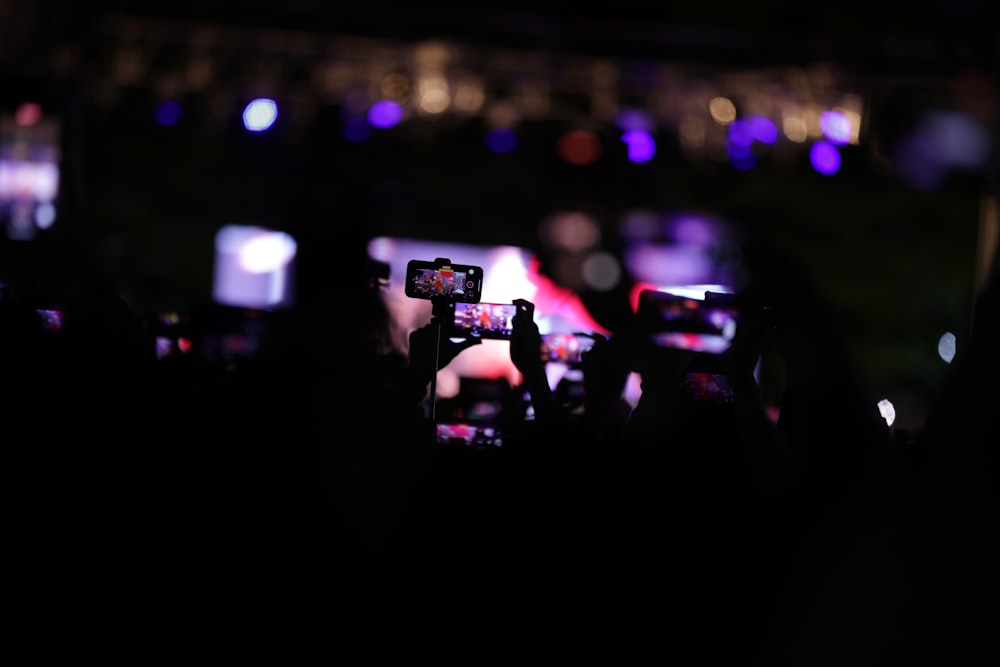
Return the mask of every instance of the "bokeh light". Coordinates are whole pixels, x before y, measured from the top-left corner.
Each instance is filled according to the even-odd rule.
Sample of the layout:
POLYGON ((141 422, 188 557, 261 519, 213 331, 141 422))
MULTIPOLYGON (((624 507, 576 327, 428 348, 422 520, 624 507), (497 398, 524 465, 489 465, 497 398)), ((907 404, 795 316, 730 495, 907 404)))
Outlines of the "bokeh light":
POLYGON ((878 401, 877 406, 880 414, 883 418, 888 426, 892 426, 895 421, 896 415, 895 407, 891 401, 887 399, 882 399, 878 401))
POLYGON ((24 127, 31 127, 37 124, 41 120, 43 113, 41 105, 34 102, 26 102, 19 105, 15 111, 14 116, 15 123, 19 126, 24 127))
POLYGON ((510 153, 516 148, 519 142, 517 133, 511 129, 500 127, 491 130, 487 132, 484 140, 487 147, 492 151, 498 153, 510 153))
POLYGON ((852 135, 852 126, 850 121, 842 112, 836 111, 824 111, 820 117, 820 124, 823 134, 827 140, 836 145, 843 145, 850 142, 852 135))
POLYGON ((584 166, 592 164, 598 161, 602 155, 603 151, 600 141, 594 133, 586 130, 572 130, 563 134, 558 138, 556 147, 559 157, 567 163, 579 166, 584 166))
POLYGON ((402 120, 404 113, 403 107, 397 101, 386 99, 375 102, 368 111, 367 120, 372 126, 385 129, 395 126, 402 120))
POLYGON ((649 161, 656 154, 656 143, 652 136, 647 132, 643 130, 628 130, 622 136, 622 141, 627 145, 627 156, 629 161, 640 163, 649 161))
POLYGON ((177 124, 180 120, 183 114, 183 109, 181 103, 176 100, 165 100, 156 106, 155 115, 156 123, 162 126, 169 126, 177 124))
POLYGON ((757 141, 766 144, 774 144, 778 138, 778 130, 774 122, 769 118, 758 116, 753 116, 747 121, 751 128, 753 138, 757 141))
POLYGON ((832 175, 839 171, 841 164, 841 158, 840 153, 836 146, 826 141, 817 141, 811 146, 809 154, 810 162, 816 172, 826 175, 832 175))
POLYGON ((248 103, 243 112, 243 121, 245 129, 251 132, 263 132, 271 128, 277 119, 278 113, 277 103, 273 100, 268 98, 257 98, 248 103))
POLYGON ((956 353, 957 345, 957 340, 955 334, 951 332, 946 332, 939 338, 937 348, 938 355, 947 363, 951 363, 956 353))

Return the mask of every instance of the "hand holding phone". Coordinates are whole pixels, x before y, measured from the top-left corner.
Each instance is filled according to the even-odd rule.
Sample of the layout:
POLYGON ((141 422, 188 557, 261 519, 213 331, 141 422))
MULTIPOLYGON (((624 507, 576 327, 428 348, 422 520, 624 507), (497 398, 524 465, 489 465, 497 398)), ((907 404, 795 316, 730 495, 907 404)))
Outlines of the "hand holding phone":
POLYGON ((430 323, 411 332, 409 336, 409 361, 417 380, 426 384, 431 381, 437 371, 445 367, 467 348, 483 343, 480 338, 471 337, 456 341, 446 335, 442 335, 436 323, 430 323))
POLYGON ((516 368, 527 378, 539 379, 545 376, 544 364, 539 355, 541 340, 537 325, 533 320, 534 306, 532 302, 522 299, 515 299, 516 313, 513 319, 513 329, 510 343, 510 357, 516 368))

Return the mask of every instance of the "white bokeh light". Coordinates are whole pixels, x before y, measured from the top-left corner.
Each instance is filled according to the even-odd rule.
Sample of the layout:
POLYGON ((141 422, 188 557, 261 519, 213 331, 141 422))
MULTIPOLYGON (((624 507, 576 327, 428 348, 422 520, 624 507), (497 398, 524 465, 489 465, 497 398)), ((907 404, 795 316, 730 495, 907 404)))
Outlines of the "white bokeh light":
POLYGON ((880 415, 885 419, 887 426, 892 426, 895 420, 896 414, 894 406, 888 399, 882 399, 877 403, 880 415))
POLYGON ((956 335, 950 332, 945 332, 938 340, 937 350, 940 357, 947 363, 951 363, 956 353, 956 335))
POLYGON ((251 132, 261 132, 270 128, 276 120, 278 114, 276 101, 266 98, 259 98, 251 101, 245 108, 243 114, 244 127, 251 132))

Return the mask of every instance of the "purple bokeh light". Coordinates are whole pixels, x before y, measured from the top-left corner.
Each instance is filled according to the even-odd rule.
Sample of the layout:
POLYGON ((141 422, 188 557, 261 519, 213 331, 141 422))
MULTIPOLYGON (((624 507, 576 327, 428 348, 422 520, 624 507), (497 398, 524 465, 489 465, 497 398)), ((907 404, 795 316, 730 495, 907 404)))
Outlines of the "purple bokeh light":
POLYGON ((656 146, 655 141, 649 133, 643 130, 630 130, 623 133, 621 138, 627 147, 627 155, 629 160, 633 162, 647 162, 656 154, 656 146))
POLYGON ((403 109, 400 104, 392 100, 381 100, 374 103, 369 110, 367 115, 368 121, 372 126, 382 128, 389 128, 395 126, 402 120, 403 114, 403 109))
MULTIPOLYGON (((754 140, 754 136, 752 127, 747 121, 736 120, 731 123, 728 128, 728 139, 730 144, 735 146, 746 147, 751 145, 754 140)), ((732 151, 729 153, 732 155, 732 151)))
POLYGON ((774 144, 778 138, 778 132, 777 127, 771 119, 760 116, 754 116, 749 119, 748 122, 752 130, 752 135, 756 141, 766 144, 774 144))
POLYGON ((818 141, 813 144, 809 151, 810 161, 814 169, 821 174, 830 175, 837 173, 841 165, 841 156, 837 147, 831 143, 826 141, 818 141))

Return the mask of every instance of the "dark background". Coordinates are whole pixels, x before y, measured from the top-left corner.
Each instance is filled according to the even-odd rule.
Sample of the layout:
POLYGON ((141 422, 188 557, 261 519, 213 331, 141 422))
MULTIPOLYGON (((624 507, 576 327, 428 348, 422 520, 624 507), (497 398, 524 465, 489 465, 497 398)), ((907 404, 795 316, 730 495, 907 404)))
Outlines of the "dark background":
MULTIPOLYGON (((560 207, 587 210, 610 229, 621 212, 640 205, 659 210, 703 210, 764 229, 806 267, 826 295, 846 310, 857 356, 878 388, 895 394, 906 417, 915 421, 945 369, 933 353, 939 334, 968 326, 987 209, 997 191, 997 30, 990 3, 975 0, 840 4, 825 11, 790 2, 664 4, 617 2, 610 5, 512 2, 473 7, 467 3, 209 2, 140 3, 0 2, 0 108, 9 112, 18 102, 34 98, 63 118, 65 146, 60 220, 54 230, 29 244, 4 242, 4 262, 27 266, 54 299, 88 262, 102 267, 138 311, 188 307, 209 297, 213 234, 225 223, 261 224, 293 232, 302 245, 302 301, 336 300, 368 237, 383 235, 536 247, 538 222, 560 207), (585 168, 567 166, 554 154, 554 140, 569 124, 560 114, 523 123, 520 149, 509 155, 492 154, 480 142, 485 120, 479 117, 411 121, 359 144, 341 139, 342 104, 324 99, 311 105, 309 122, 280 124, 268 135, 249 137, 233 115, 212 114, 212 89, 193 96, 184 123, 165 129, 150 122, 161 76, 190 51, 196 26, 215 27, 236 41, 227 47, 250 58, 268 50, 259 30, 307 35, 316 43, 351 36, 406 47, 432 38, 486 52, 498 48, 544 57, 554 70, 578 57, 670 64, 718 81, 737 72, 831 65, 838 73, 837 84, 858 92, 865 100, 866 118, 859 145, 846 147, 842 171, 834 177, 819 176, 809 168, 804 152, 782 162, 765 160, 748 172, 681 154, 669 129, 662 130, 658 158, 644 165, 629 164, 607 128, 599 128, 607 149, 601 162, 585 168), (975 106, 992 133, 991 162, 980 170, 952 175, 933 188, 915 188, 900 178, 891 150, 926 110, 953 108, 975 106), (119 54, 131 44, 138 25, 151 48, 143 75, 128 82, 115 75, 119 54), (972 74, 980 83, 972 102, 959 96, 959 83, 972 74)), ((253 76, 230 63, 215 72, 220 89, 253 76)), ((302 94, 304 71, 285 69, 285 84, 302 94)))

